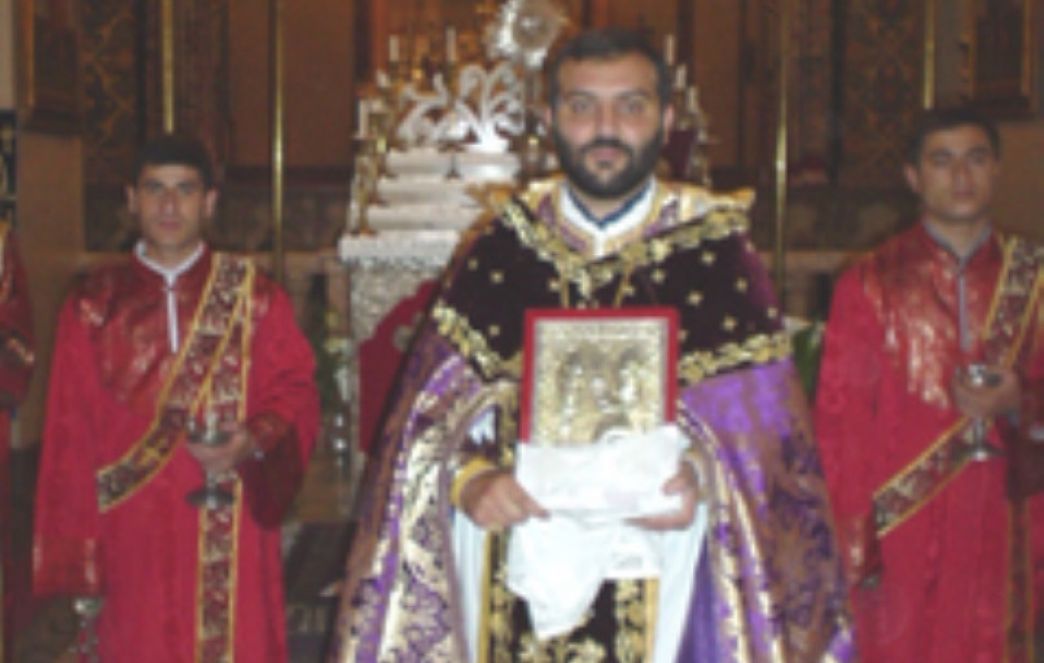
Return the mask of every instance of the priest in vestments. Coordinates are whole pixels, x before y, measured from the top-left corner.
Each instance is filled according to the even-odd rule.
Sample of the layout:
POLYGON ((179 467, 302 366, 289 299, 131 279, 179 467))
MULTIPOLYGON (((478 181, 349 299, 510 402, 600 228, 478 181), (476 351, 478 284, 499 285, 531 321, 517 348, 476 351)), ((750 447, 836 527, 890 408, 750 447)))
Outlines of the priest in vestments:
POLYGON ((37 593, 98 597, 102 605, 91 635, 101 661, 281 663, 286 660, 280 522, 301 481, 317 429, 318 405, 310 347, 294 321, 293 307, 285 293, 246 259, 210 250, 201 237, 202 224, 212 216, 216 199, 208 155, 198 141, 166 135, 145 145, 127 192, 129 209, 141 224, 142 238, 130 257, 93 270, 75 285, 60 314, 47 406, 37 500, 33 586, 37 593), (186 498, 207 482, 217 490, 211 503, 186 498))
MULTIPOLYGON (((669 78, 657 52, 632 33, 609 30, 586 33, 564 46, 550 70, 550 115, 564 176, 535 182, 478 225, 462 244, 412 348, 362 486, 360 518, 349 559, 333 661, 546 661, 547 660, 702 661, 851 661, 851 641, 839 558, 807 410, 769 281, 745 230, 750 195, 716 196, 705 190, 656 180, 653 171, 672 114, 667 104, 669 78), (545 633, 535 624, 545 617, 558 619, 555 589, 573 592, 573 577, 551 588, 552 598, 542 613, 508 578, 517 572, 509 548, 532 525, 559 517, 549 513, 523 487, 512 472, 520 450, 520 369, 526 309, 605 311, 626 315, 631 308, 657 307, 674 310, 679 320, 675 430, 681 433, 687 456, 674 465, 661 491, 680 497, 681 508, 627 523, 658 551, 659 575, 600 579, 572 622, 545 633)), ((614 539, 604 547, 579 544, 599 564, 621 552, 614 539)), ((546 540, 547 563, 562 542, 546 540)), ((545 570, 538 558, 529 569, 537 577, 545 570)))
POLYGON ((960 109, 927 113, 914 138, 904 173, 922 203, 920 221, 857 262, 841 278, 834 293, 817 391, 816 428, 846 555, 860 659, 869 663, 899 661, 1039 661, 1044 594, 1044 384, 1044 251, 1039 244, 997 230, 991 222, 990 206, 999 172, 1000 142, 995 126, 972 111, 960 109), (982 385, 968 379, 970 364, 978 364, 982 385))
POLYGON ((3 600, 0 627, 0 663, 13 660, 14 611, 19 598, 16 594, 12 563, 12 503, 10 465, 11 414, 25 396, 28 389, 34 363, 32 318, 26 277, 16 237, 10 224, 3 221, 0 225, 0 492, 0 584, 3 600))

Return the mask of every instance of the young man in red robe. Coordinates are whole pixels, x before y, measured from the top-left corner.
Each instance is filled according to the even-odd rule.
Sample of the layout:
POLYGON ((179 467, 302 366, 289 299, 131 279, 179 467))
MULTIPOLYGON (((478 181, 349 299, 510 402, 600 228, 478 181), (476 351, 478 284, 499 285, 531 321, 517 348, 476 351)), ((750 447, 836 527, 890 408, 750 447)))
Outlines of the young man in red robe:
POLYGON ((34 363, 32 321, 27 282, 16 238, 9 223, 0 222, 0 492, 0 584, 3 601, 0 614, 0 663, 13 660, 13 614, 17 601, 12 570, 11 505, 12 500, 9 462, 11 413, 26 395, 34 363))
POLYGON ((140 223, 142 238, 128 260, 90 272, 73 290, 61 312, 51 376, 38 491, 34 551, 35 591, 100 597, 96 651, 105 662, 277 662, 286 661, 279 523, 301 480, 317 429, 318 405, 310 347, 296 325, 289 297, 246 259, 211 251, 202 238, 202 226, 212 217, 217 199, 207 150, 195 140, 166 135, 145 146, 126 192, 129 210, 140 223), (228 498, 200 506, 186 499, 208 480, 228 498), (205 444, 201 437, 223 439, 223 444, 205 444))
POLYGON ((1044 481, 1044 300, 1044 248, 993 227, 990 209, 999 172, 1000 141, 994 125, 967 109, 926 113, 911 146, 904 175, 921 202, 921 221, 853 265, 838 282, 826 335, 816 406, 817 435, 846 554, 861 661, 1030 661, 1042 630, 1040 608, 1044 599, 1044 481), (981 379, 967 378, 973 363, 981 379))

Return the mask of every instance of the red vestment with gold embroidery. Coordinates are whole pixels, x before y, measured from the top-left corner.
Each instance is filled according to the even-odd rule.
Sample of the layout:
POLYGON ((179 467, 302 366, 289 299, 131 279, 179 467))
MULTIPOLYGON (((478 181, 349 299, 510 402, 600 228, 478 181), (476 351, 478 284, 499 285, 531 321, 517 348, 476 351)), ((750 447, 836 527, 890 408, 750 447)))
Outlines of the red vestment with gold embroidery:
POLYGON ((816 429, 840 535, 853 581, 851 595, 862 662, 1029 661, 1044 592, 1044 499, 1037 471, 1044 460, 1044 445, 1033 441, 1044 427, 1044 305, 1041 301, 1044 252, 1024 240, 992 234, 963 262, 918 224, 858 262, 839 279, 827 328, 816 405, 816 429), (1023 400, 1021 413, 989 422, 988 441, 1007 450, 1002 457, 976 463, 965 454, 970 424, 953 405, 949 386, 961 362, 971 359, 1010 365, 1020 377, 1023 400))
POLYGON ((317 429, 318 409, 311 349, 294 322, 293 309, 285 293, 243 261, 207 251, 171 285, 181 344, 173 353, 168 330, 168 299, 164 279, 137 259, 95 271, 72 292, 60 315, 50 385, 38 491, 34 551, 34 588, 37 593, 96 594, 105 601, 97 624, 100 659, 109 662, 181 663, 191 661, 285 662, 286 658, 279 521, 301 480, 317 429), (228 484, 237 499, 231 507, 203 510, 187 503, 185 494, 203 485, 200 464, 184 449, 183 418, 194 414, 178 400, 195 403, 210 401, 234 405, 264 451, 263 458, 244 461, 228 484))

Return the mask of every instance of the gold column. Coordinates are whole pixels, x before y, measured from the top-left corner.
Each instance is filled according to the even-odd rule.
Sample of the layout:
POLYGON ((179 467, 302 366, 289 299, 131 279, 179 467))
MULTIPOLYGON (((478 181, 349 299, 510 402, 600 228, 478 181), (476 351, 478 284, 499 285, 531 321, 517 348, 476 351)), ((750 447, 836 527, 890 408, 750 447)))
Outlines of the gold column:
POLYGON ((935 104, 936 84, 936 37, 937 9, 936 0, 925 0, 924 15, 924 42, 923 67, 922 108, 926 110, 933 108, 935 104))
POLYGON ((162 93, 162 124, 164 132, 169 133, 174 132, 176 127, 175 118, 175 29, 174 19, 175 13, 174 0, 161 0, 161 19, 160 23, 161 37, 162 93))
POLYGON ((786 219, 788 176, 787 172, 788 150, 788 122, 790 47, 790 0, 780 0, 778 5, 779 19, 779 53, 780 57, 778 81, 778 119, 775 155, 775 245, 773 255, 773 270, 781 311, 785 311, 786 289, 786 280, 785 247, 787 226, 786 219))
POLYGON ((270 40, 271 146, 271 171, 272 185, 271 208, 273 227, 273 262, 272 266, 274 277, 279 283, 284 283, 284 248, 283 244, 284 182, 284 69, 283 0, 270 0, 270 40))

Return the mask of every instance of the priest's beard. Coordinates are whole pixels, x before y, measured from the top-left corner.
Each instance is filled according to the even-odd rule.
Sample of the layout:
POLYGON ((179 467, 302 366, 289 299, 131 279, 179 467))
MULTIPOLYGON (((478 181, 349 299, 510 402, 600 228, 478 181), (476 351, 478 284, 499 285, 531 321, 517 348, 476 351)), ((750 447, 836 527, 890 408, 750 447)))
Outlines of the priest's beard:
POLYGON ((616 138, 597 138, 578 147, 571 145, 556 127, 552 127, 552 137, 560 165, 572 185, 582 193, 596 199, 618 199, 637 189, 654 172, 663 144, 664 130, 662 124, 649 141, 635 148, 616 138), (600 147, 610 147, 624 151, 628 157, 625 167, 605 181, 596 174, 586 167, 584 160, 587 152, 600 147))

